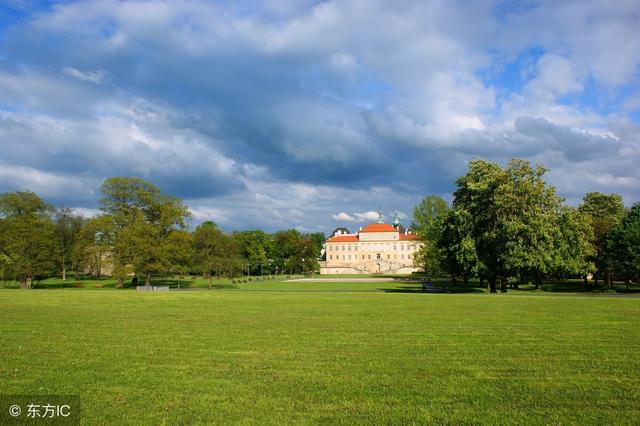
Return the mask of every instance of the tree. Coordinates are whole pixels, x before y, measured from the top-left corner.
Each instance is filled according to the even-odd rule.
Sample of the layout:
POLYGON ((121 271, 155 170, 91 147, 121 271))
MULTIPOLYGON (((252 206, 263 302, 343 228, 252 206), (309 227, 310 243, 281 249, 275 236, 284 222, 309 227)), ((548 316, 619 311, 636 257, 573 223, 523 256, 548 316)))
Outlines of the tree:
POLYGON ((435 195, 431 195, 424 198, 414 209, 414 226, 416 234, 423 243, 415 256, 415 264, 423 267, 425 272, 432 274, 438 273, 441 268, 440 262, 441 256, 439 252, 438 243, 443 219, 449 209, 449 207, 444 199, 435 195))
POLYGON ((538 285, 552 263, 557 235, 556 225, 561 199, 555 195, 555 189, 546 185, 542 177, 547 170, 541 166, 532 167, 528 162, 521 160, 511 160, 505 169, 496 164, 482 160, 470 161, 468 173, 457 180, 458 188, 454 195, 454 208, 466 211, 471 219, 471 235, 474 241, 479 259, 487 269, 491 293, 496 291, 496 279, 500 280, 502 293, 507 291, 507 280, 510 274, 528 273, 534 276, 538 285))
POLYGON ((310 239, 313 244, 315 248, 314 248, 318 254, 318 257, 320 257, 323 248, 326 240, 326 235, 322 232, 315 232, 317 233, 312 233, 308 234, 308 238, 310 239))
POLYGON ((272 236, 273 241, 269 258, 273 260, 273 264, 277 271, 286 271, 291 274, 296 273, 302 273, 307 274, 319 271, 319 264, 320 250, 316 238, 308 234, 303 235, 295 229, 276 232, 272 236))
POLYGON ((441 264, 444 270, 452 275, 452 281, 455 285, 456 280, 456 276, 461 276, 466 284, 477 268, 478 261, 475 244, 471 234, 471 218, 465 210, 452 209, 447 212, 441 222, 441 230, 438 237, 437 246, 441 259, 441 264))
POLYGON ((206 221, 195 228, 192 234, 193 254, 193 261, 195 269, 202 273, 203 277, 211 279, 215 276, 226 276, 233 277, 234 271, 241 267, 241 256, 239 244, 236 240, 219 229, 217 225, 211 221, 206 221))
POLYGON ((269 244, 269 237, 265 232, 258 230, 237 232, 233 234, 233 238, 237 241, 241 255, 244 260, 249 266, 250 272, 255 275, 262 273, 263 270, 267 270, 269 266, 268 248, 269 244))
POLYGON ((73 213, 71 209, 62 207, 56 210, 54 217, 56 242, 59 255, 62 279, 66 281, 67 261, 71 254, 76 238, 82 226, 83 220, 82 216, 73 213))
MULTIPOLYGON (((172 267, 171 250, 171 235, 176 231, 182 231, 186 229, 185 219, 190 216, 188 209, 181 200, 175 197, 161 194, 160 190, 154 185, 139 178, 117 177, 108 179, 100 186, 104 197, 100 199, 101 209, 111 218, 114 225, 114 239, 113 252, 114 270, 124 271, 127 263, 133 264, 136 273, 145 277, 145 285, 150 285, 151 276, 157 273, 170 271, 172 267)), ((118 285, 122 287, 122 276, 118 280, 118 285)))
POLYGON ((628 282, 640 275, 640 203, 636 203, 618 225, 608 233, 605 246, 605 256, 608 260, 608 263, 614 267, 617 273, 624 275, 628 290, 628 282))
POLYGON ((51 217, 54 209, 34 193, 29 191, 7 193, 0 195, 0 255, 4 272, 8 271, 15 277, 19 279, 21 288, 30 288, 34 277, 51 273, 54 267, 54 234, 55 230, 51 217))
POLYGON ((564 206, 561 210, 559 217, 559 222, 558 226, 559 234, 555 250, 556 255, 555 262, 555 266, 559 273, 564 274, 578 274, 583 276, 586 284, 587 274, 595 271, 595 266, 592 259, 595 252, 592 244, 593 236, 593 232, 591 224, 591 217, 585 213, 573 208, 564 206))
POLYGON ((589 192, 583 199, 583 203, 579 208, 580 211, 590 216, 593 235, 592 244, 594 248, 594 253, 591 259, 595 265, 596 269, 594 276, 594 280, 597 287, 598 283, 598 277, 604 272, 606 275, 606 281, 611 289, 612 284, 611 271, 607 264, 605 254, 608 235, 621 221, 624 217, 626 213, 622 198, 619 194, 605 194, 597 192, 589 192))
POLYGON ((115 231, 116 227, 112 217, 109 215, 99 215, 92 218, 85 220, 80 230, 76 236, 72 252, 72 257, 76 272, 76 279, 82 273, 87 272, 100 278, 105 270, 117 273, 122 272, 118 269, 114 269, 115 266, 123 263, 114 259, 115 231))

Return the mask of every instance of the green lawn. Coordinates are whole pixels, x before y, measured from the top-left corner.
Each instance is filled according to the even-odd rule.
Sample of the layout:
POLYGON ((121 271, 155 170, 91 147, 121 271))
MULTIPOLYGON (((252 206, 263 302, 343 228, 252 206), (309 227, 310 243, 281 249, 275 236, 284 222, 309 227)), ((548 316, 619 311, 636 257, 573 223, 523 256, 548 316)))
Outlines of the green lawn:
POLYGON ((506 295, 417 293, 402 283, 288 283, 272 282, 242 283, 212 290, 157 293, 107 289, 0 290, 0 394, 81 394, 84 423, 138 424, 251 423, 265 424, 304 423, 422 424, 426 423, 613 424, 638 424, 640 407, 640 297, 612 295, 541 295, 522 292, 506 295))

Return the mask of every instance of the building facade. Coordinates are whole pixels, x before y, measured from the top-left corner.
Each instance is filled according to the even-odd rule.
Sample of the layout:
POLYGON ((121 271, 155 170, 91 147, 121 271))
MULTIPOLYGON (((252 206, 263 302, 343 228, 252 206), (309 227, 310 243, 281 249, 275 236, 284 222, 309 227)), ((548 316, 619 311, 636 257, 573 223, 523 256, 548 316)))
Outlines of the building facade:
POLYGON ((338 228, 331 237, 326 240, 320 274, 408 274, 421 270, 414 265, 415 256, 421 244, 416 235, 403 228, 396 213, 393 224, 384 223, 381 214, 377 223, 367 225, 354 234, 350 233, 344 228, 338 228))

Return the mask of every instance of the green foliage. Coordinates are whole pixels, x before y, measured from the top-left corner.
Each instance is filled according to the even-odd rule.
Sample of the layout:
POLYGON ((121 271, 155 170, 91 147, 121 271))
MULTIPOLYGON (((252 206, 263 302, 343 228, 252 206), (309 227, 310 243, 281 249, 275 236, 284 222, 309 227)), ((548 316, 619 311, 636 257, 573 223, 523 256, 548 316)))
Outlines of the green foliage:
POLYGON ((240 254, 248 266, 251 273, 256 275, 269 270, 269 254, 271 242, 269 235, 262 231, 258 230, 247 231, 237 232, 233 234, 233 238, 237 243, 240 250, 240 254))
POLYGON ((300 273, 309 274, 319 271, 319 266, 318 259, 320 256, 320 249, 314 239, 308 234, 304 235, 294 229, 291 229, 277 232, 272 235, 273 239, 272 250, 270 254, 271 258, 276 269, 276 273, 281 273, 286 272, 290 274, 300 273))
POLYGON ((624 276, 628 280, 636 278, 640 275, 640 203, 636 203, 618 225, 611 230, 607 235, 605 243, 605 256, 610 265, 614 267, 616 271, 624 276))
POLYGON ((76 275, 87 273, 94 276, 100 277, 106 273, 111 274, 114 263, 122 265, 123 261, 117 260, 114 262, 114 254, 120 254, 114 252, 116 226, 111 215, 98 215, 98 216, 85 220, 75 239, 75 243, 73 247, 72 256, 73 262, 75 266, 76 275))
POLYGON ((605 194, 597 192, 589 192, 583 199, 583 204, 578 208, 581 212, 587 215, 591 218, 593 254, 590 260, 594 262, 597 270, 595 274, 597 280, 598 274, 603 272, 608 267, 606 253, 608 235, 620 222, 624 217, 626 213, 622 198, 619 194, 605 194))
MULTIPOLYGON (((74 213, 68 208, 62 207, 56 210, 54 217, 56 245, 58 255, 57 259, 58 267, 61 271, 62 279, 65 280, 66 278, 67 265, 69 258, 73 259, 72 253, 79 233, 82 227, 83 217, 74 213)), ((75 270, 75 265, 71 261, 71 265, 75 270)))
POLYGON ((3 278, 11 277, 19 279, 22 288, 29 288, 35 276, 51 274, 55 266, 55 228, 51 218, 54 209, 32 192, 26 191, 1 194, 0 199, 0 267, 2 271, 3 278))
POLYGON ((223 276, 233 277, 235 272, 241 270, 243 266, 241 255, 240 244, 233 237, 226 234, 216 226, 215 222, 207 221, 198 226, 193 232, 192 237, 193 251, 194 259, 193 263, 195 268, 206 277, 223 276))
POLYGON ((560 275, 573 274, 586 275, 595 271, 595 266, 592 260, 595 253, 592 243, 593 237, 593 230, 591 224, 591 217, 580 210, 568 207, 562 207, 559 217, 559 237, 554 248, 555 260, 553 264, 560 275))
POLYGON ((467 211, 459 209, 452 209, 446 213, 441 224, 441 230, 438 237, 437 244, 441 259, 442 268, 453 277, 460 276, 466 281, 473 276, 478 266, 478 260, 476 252, 475 242, 471 234, 472 219, 467 211))
POLYGON ((442 269, 440 264, 441 256, 438 243, 442 227, 442 221, 449 209, 449 207, 444 199, 435 195, 431 195, 424 198, 414 209, 414 230, 422 242, 420 249, 416 252, 414 260, 415 264, 423 268, 424 271, 430 274, 438 274, 442 269))
POLYGON ((466 211, 471 219, 471 235, 475 243, 478 259, 486 266, 492 291, 495 291, 496 278, 500 278, 502 285, 502 291, 506 291, 506 280, 509 275, 528 274, 535 276, 539 283, 545 273, 549 273, 558 258, 555 251, 559 237, 558 222, 561 200, 555 194, 555 188, 546 185, 543 179, 546 169, 541 166, 532 167, 528 162, 521 160, 513 160, 503 169, 497 164, 481 160, 470 161, 468 173, 457 181, 458 188, 455 193, 454 208, 466 211))
POLYGON ((151 276, 161 272, 176 271, 176 261, 188 255, 189 243, 183 235, 175 233, 186 229, 185 220, 191 215, 182 201, 175 197, 162 194, 156 186, 139 178, 116 177, 105 180, 101 187, 104 197, 100 200, 101 208, 114 226, 109 231, 113 234, 112 257, 114 264, 114 272, 119 276, 121 285, 127 264, 132 264, 136 273, 145 277, 145 284, 149 284, 151 276), (180 243, 177 255, 172 244, 180 243))

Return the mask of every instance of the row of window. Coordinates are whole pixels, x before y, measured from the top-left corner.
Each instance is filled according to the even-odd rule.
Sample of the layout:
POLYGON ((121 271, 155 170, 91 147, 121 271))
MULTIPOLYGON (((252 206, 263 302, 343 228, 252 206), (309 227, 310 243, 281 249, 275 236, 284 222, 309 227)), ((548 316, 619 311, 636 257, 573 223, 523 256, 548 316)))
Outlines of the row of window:
MULTIPOLYGON (((352 255, 342 255, 342 260, 352 260, 352 255)), ((382 259, 380 252, 376 255, 376 259, 382 259)), ((399 259, 404 260, 405 259, 405 255, 401 254, 399 259)), ((353 255, 353 260, 358 260, 358 255, 353 255)), ((333 260, 334 259, 334 255, 329 255, 329 260, 333 260)), ((339 260, 340 259, 340 255, 335 255, 335 260, 339 260)), ((407 259, 411 259, 412 255, 411 254, 407 254, 407 259)), ((361 255, 361 259, 365 261, 365 255, 361 255)), ((370 254, 368 255, 367 256, 368 260, 371 260, 371 254, 370 254)), ((391 259, 391 255, 388 254, 386 257, 387 259, 391 259)), ((397 260, 397 255, 394 254, 393 257, 394 260, 397 260)))
MULTIPOLYGON (((352 251, 352 246, 350 245, 345 246, 345 245, 340 246, 328 245, 328 251, 352 251)), ((402 250, 415 250, 415 245, 402 245, 401 243, 400 248, 402 250)), ((371 250, 370 246, 364 246, 364 245, 359 248, 362 250, 371 250)), ((358 247, 353 245, 353 251, 357 251, 358 247)), ((397 245, 393 244, 393 250, 397 250, 397 245)), ((388 244, 385 246, 389 247, 392 245, 388 244)))

